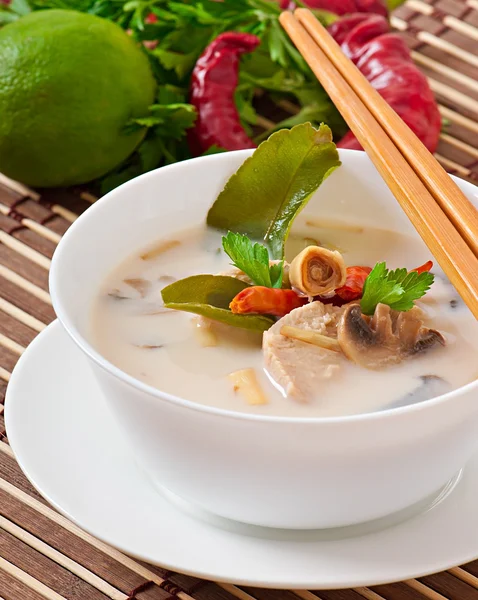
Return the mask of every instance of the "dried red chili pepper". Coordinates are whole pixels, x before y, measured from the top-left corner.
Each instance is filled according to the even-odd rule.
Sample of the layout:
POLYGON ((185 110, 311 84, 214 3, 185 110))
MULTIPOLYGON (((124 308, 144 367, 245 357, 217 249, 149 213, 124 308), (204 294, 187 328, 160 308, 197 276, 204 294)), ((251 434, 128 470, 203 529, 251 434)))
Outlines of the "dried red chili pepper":
POLYGON ((433 262, 432 261, 428 261, 423 265, 421 266, 411 270, 411 272, 416 272, 419 274, 426 272, 429 272, 433 266, 433 262))
POLYGON ((193 154, 200 155, 214 145, 227 150, 236 150, 256 147, 254 143, 247 135, 240 123, 239 114, 234 101, 234 94, 238 82, 239 60, 241 54, 252 52, 260 43, 260 38, 250 34, 233 32, 227 32, 220 35, 208 46, 198 60, 192 74, 190 93, 190 103, 194 105, 197 111, 197 120, 194 128, 189 131, 188 139, 190 148, 193 154))
POLYGON ((290 289, 282 289, 270 288, 262 286, 253 286, 244 289, 236 295, 230 304, 230 308, 233 313, 242 314, 258 314, 273 315, 279 317, 286 315, 294 309, 302 306, 308 302, 307 298, 300 297, 296 292, 290 289))
POLYGON ((335 290, 335 295, 342 300, 348 302, 355 300, 361 297, 365 281, 372 269, 370 267, 355 266, 346 268, 346 281, 343 286, 335 290))
MULTIPOLYGON (((341 18, 330 26, 328 30, 348 57, 352 60, 367 79, 419 138, 430 151, 434 152, 438 144, 441 126, 441 119, 435 99, 424 74, 415 66, 405 43, 399 35, 391 33, 389 23, 384 17, 377 15, 356 14, 341 18)), ((338 143, 338 147, 357 149, 362 149, 352 132, 350 132, 338 143)))

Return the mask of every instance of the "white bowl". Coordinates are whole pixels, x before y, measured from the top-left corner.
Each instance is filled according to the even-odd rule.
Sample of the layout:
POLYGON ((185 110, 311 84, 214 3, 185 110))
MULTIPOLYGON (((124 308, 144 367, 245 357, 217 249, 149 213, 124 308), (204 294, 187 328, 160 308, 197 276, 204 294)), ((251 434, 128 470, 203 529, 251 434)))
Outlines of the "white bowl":
MULTIPOLYGON (((54 308, 64 328, 88 357, 92 368, 139 464, 157 483, 183 499, 220 516, 256 525, 286 528, 331 528, 377 519, 410 506, 435 493, 463 468, 478 446, 478 381, 435 399, 397 409, 340 418, 293 418, 258 416, 209 407, 168 395, 129 376, 102 357, 90 342, 89 323, 92 302, 104 277, 122 260, 140 248, 175 231, 204 222, 207 211, 228 178, 251 152, 241 151, 190 160, 148 173, 117 188, 86 211, 69 229, 57 248, 51 268, 50 285, 54 308)), ((340 212, 353 216, 354 221, 411 233, 415 231, 364 152, 340 150, 343 165, 320 188, 305 210, 311 215, 337 219, 340 212)), ((458 186, 478 206, 478 188, 457 178, 458 186)))

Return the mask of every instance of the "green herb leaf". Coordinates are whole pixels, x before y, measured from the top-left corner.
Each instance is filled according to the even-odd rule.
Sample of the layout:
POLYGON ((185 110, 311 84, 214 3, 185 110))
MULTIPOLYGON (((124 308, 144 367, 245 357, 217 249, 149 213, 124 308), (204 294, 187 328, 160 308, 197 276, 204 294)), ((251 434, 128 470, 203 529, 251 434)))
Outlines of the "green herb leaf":
POLYGON ((387 278, 388 273, 385 262, 377 263, 365 281, 363 291, 361 303, 361 309, 363 314, 372 315, 378 303, 389 304, 399 300, 405 289, 395 281, 387 278))
MULTIPOLYGON (((312 104, 304 106, 298 113, 291 116, 278 123, 270 130, 266 131, 254 139, 256 143, 260 142, 269 137, 274 132, 284 128, 291 128, 297 125, 308 122, 315 126, 319 126, 323 122, 327 120, 330 125, 330 120, 334 118, 328 102, 320 104, 312 104)), ((337 130, 340 128, 340 118, 336 120, 337 130)), ((342 128, 344 132, 345 134, 345 129, 342 128)))
MULTIPOLYGON (((334 13, 325 10, 319 9, 312 9, 311 11, 321 23, 325 27, 327 27, 339 20, 340 16, 334 13)), ((406 0, 398 0, 402 2, 406 0)))
POLYGON ((158 47, 150 52, 157 57, 163 66, 167 69, 174 69, 179 78, 181 79, 187 75, 192 69, 197 59, 197 51, 195 51, 185 54, 173 51, 158 47))
POLYGON ((293 220, 319 186, 340 164, 337 150, 333 143, 330 129, 325 125, 321 125, 317 131, 309 122, 290 129, 277 132, 259 146, 252 156, 248 158, 228 181, 209 212, 206 220, 209 225, 218 228, 247 234, 254 238, 262 238, 268 243, 273 259, 283 259, 284 247, 293 220))
POLYGON ((275 321, 271 318, 264 316, 235 314, 230 311, 229 304, 238 293, 249 286, 238 279, 232 277, 208 275, 197 275, 180 280, 164 288, 161 293, 165 307, 172 309, 194 313, 229 325, 250 330, 263 331, 268 330, 275 321))
POLYGON ((204 152, 203 152, 201 156, 206 156, 227 152, 227 150, 216 145, 214 145, 210 147, 204 152))
POLYGON ((13 11, 20 15, 24 15, 28 14, 31 10, 31 8, 27 0, 12 0, 10 7, 13 11))
POLYGON ((196 116, 195 108, 191 105, 184 102, 187 95, 187 90, 168 84, 158 86, 157 103, 149 107, 149 114, 145 117, 129 120, 124 129, 125 133, 132 132, 145 128, 148 130, 146 136, 134 153, 112 171, 103 177, 99 183, 99 190, 101 194, 106 193, 130 179, 155 168, 159 165, 164 165, 191 157, 186 141, 186 130, 193 126, 196 116))
POLYGON ((7 24, 12 23, 21 17, 28 14, 32 8, 29 3, 25 0, 11 0, 11 2, 7 2, 5 3, 0 0, 0 27, 7 24))
POLYGON ((240 86, 236 89, 235 96, 235 103, 239 113, 240 121, 246 132, 251 137, 252 135, 252 126, 256 125, 257 121, 257 113, 253 105, 254 94, 254 90, 252 86, 240 86))
POLYGON ((20 18, 19 15, 15 15, 14 13, 4 11, 0 6, 0 26, 7 25, 7 24, 12 23, 20 18))
POLYGON ((245 235, 228 232, 228 234, 222 238, 223 248, 227 255, 231 258, 233 265, 248 275, 255 285, 270 287, 281 287, 282 283, 283 262, 270 266, 269 259, 269 254, 266 247, 258 243, 254 243, 245 235))
POLYGON ((386 2, 385 3, 389 11, 393 11, 394 10, 400 6, 406 1, 404 0, 386 0, 386 2))
POLYGON ((181 139, 185 134, 185 130, 193 126, 196 119, 196 113, 195 108, 190 104, 174 104, 164 105, 156 104, 149 107, 150 114, 145 117, 133 119, 127 126, 127 131, 131 131, 137 128, 145 127, 150 128, 155 127, 157 133, 161 133, 163 137, 168 137, 174 139, 181 139))
POLYGON ((418 273, 414 271, 409 272, 404 268, 389 271, 386 267, 386 262, 377 263, 365 281, 361 303, 361 309, 363 314, 370 315, 374 314, 376 306, 380 303, 388 305, 391 309, 399 311, 407 311, 414 307, 414 301, 422 297, 430 288, 434 280, 434 275, 428 272, 418 273))
POLYGON ((415 300, 419 299, 427 293, 434 281, 434 275, 428 272, 418 273, 414 271, 408 272, 404 268, 390 273, 389 277, 394 278, 398 281, 404 290, 404 293, 401 298, 390 305, 393 310, 402 311, 409 311, 414 305, 415 300))
POLYGON ((280 288, 282 287, 284 271, 284 262, 283 260, 278 263, 274 264, 269 267, 271 280, 272 284, 272 287, 276 288, 280 288))

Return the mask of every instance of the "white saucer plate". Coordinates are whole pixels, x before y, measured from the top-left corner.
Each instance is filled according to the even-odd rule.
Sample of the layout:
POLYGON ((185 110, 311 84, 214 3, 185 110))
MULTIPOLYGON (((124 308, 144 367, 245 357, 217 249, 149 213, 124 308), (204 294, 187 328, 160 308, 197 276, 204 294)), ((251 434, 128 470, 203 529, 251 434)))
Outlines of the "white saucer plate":
POLYGON ((459 479, 432 502, 382 522, 342 530, 300 532, 262 529, 219 519, 176 501, 169 495, 160 493, 142 473, 113 421, 84 356, 69 339, 59 323, 55 322, 36 338, 18 362, 8 387, 5 412, 8 437, 19 464, 33 485, 54 507, 91 534, 135 557, 177 571, 213 580, 253 586, 301 589, 326 589, 364 586, 408 579, 443 570, 478 558, 478 455, 472 459, 459 479))

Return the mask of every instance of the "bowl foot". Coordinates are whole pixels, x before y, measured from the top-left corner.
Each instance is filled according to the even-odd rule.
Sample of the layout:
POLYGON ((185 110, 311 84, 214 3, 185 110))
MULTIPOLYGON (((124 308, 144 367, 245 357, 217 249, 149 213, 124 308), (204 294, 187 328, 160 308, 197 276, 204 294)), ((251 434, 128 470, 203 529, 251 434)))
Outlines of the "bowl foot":
POLYGON ((149 477, 157 491, 170 502, 182 511, 191 517, 205 522, 221 529, 244 535, 269 539, 302 541, 307 540, 316 541, 337 540, 366 535, 391 527, 432 510, 450 496, 462 478, 463 470, 461 470, 436 492, 415 504, 397 512, 381 518, 357 524, 340 527, 317 529, 309 528, 305 529, 276 528, 241 522, 217 515, 204 508, 181 497, 164 486, 156 479, 149 477))

